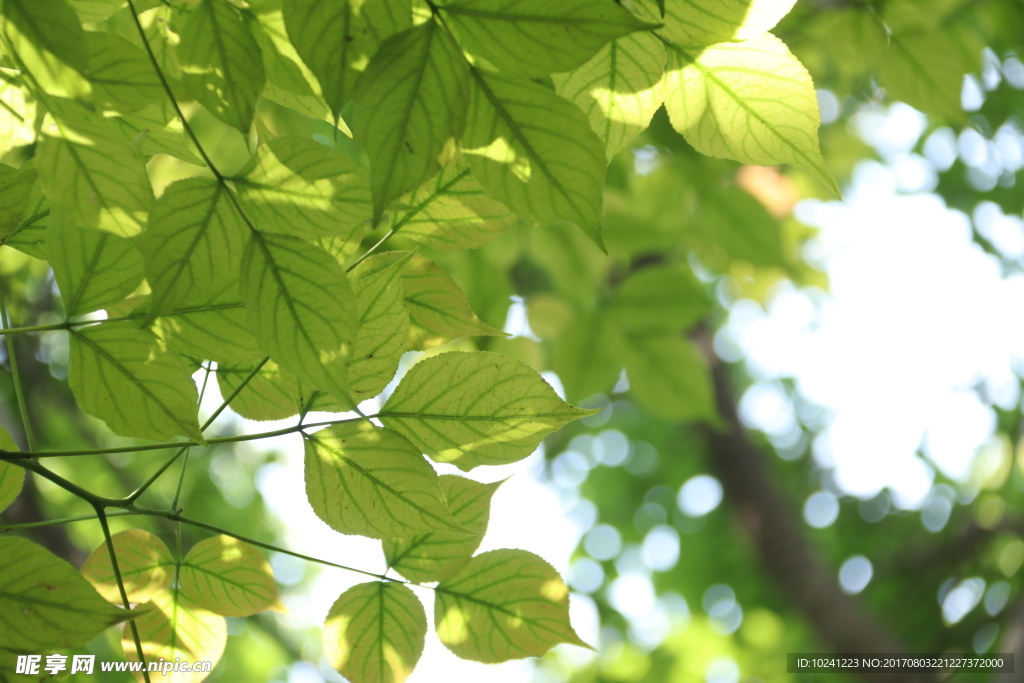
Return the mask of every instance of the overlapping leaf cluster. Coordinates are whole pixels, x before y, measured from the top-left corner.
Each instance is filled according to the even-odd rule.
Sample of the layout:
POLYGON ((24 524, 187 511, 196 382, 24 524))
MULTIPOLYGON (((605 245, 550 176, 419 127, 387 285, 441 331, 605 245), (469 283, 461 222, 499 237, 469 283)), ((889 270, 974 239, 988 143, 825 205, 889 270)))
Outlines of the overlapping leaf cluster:
MULTIPOLYGON (((81 408, 121 436, 205 444, 193 371, 203 363, 216 364, 217 382, 237 413, 254 420, 278 420, 315 411, 344 412, 382 393, 395 377, 403 354, 462 337, 501 334, 478 319, 452 277, 418 251, 378 251, 397 231, 429 250, 456 251, 483 246, 518 219, 540 227, 572 222, 602 247, 603 190, 608 159, 626 147, 664 104, 674 126, 699 152, 753 164, 792 163, 834 187, 817 145, 818 111, 810 76, 770 30, 794 3, 777 1, 453 0, 443 3, 388 0, 121 1, 3 0, 0 31, 5 83, 21 95, 16 128, 34 141, 13 153, 20 166, 0 166, 0 239, 50 263, 64 304, 71 356, 69 382, 81 408), (219 168, 190 125, 186 111, 207 113, 254 144, 248 162, 231 173, 219 168), (267 101, 332 125, 334 140, 276 134, 260 113, 267 101), (155 154, 179 159, 185 176, 155 191, 148 169, 155 154), (364 234, 382 223, 389 232, 358 258, 364 234)), ((414 583, 436 582, 435 625, 443 642, 459 656, 489 663, 542 654, 559 642, 582 643, 568 624, 568 591, 550 565, 522 550, 476 554, 495 487, 436 472, 426 458, 463 469, 516 462, 530 454, 548 433, 588 412, 565 403, 535 371, 508 356, 479 351, 435 354, 414 365, 374 415, 336 421, 326 429, 300 431, 305 445, 306 493, 315 512, 336 531, 382 539, 389 566, 414 583)), ((115 603, 146 603, 125 640, 126 656, 217 660, 225 642, 223 616, 243 616, 277 605, 272 576, 256 550, 229 537, 208 538, 176 561, 154 536, 126 531, 95 553, 85 570, 104 598, 115 603)), ((566 335, 557 365, 573 398, 583 398, 615 378, 589 372, 595 354, 621 354, 644 399, 670 407, 680 392, 693 394, 692 406, 670 417, 710 417, 710 390, 696 350, 678 336, 704 314, 697 283, 684 270, 666 265, 629 276, 612 297, 566 335)), ((323 635, 331 663, 353 681, 403 681, 422 651, 427 618, 410 588, 389 579, 346 591, 332 609, 323 635)), ((1 501, 18 472, 6 462, 0 471, 1 501)), ((100 603, 87 636, 108 625, 109 610, 100 603)))

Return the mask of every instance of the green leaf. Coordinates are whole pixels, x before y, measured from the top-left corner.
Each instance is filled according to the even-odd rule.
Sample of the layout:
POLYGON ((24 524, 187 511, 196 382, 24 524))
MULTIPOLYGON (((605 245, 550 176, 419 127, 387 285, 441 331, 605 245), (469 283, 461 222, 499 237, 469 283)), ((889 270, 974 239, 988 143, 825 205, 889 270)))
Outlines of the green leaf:
POLYGON ((526 458, 546 435, 573 420, 595 412, 565 404, 536 372, 521 362, 501 354, 485 352, 451 352, 437 355, 418 362, 406 375, 379 413, 382 423, 406 437, 436 462, 450 462, 466 472, 477 466, 506 464, 526 458))
MULTIPOLYGON (((22 490, 25 478, 25 469, 7 462, 0 462, 0 512, 6 509, 18 496, 22 490)), ((6 430, 0 427, 0 449, 9 453, 14 453, 20 450, 6 430)))
POLYGON ((31 193, 37 177, 35 169, 30 166, 24 166, 20 169, 15 169, 0 163, 0 237, 6 237, 12 235, 19 227, 24 219, 28 217, 30 206, 31 193))
POLYGON ((625 358, 627 374, 632 395, 658 416, 671 421, 698 420, 717 421, 714 392, 707 365, 692 342, 673 335, 651 336, 650 335, 628 337, 625 358))
POLYGON ((72 330, 70 334, 70 368, 68 382, 82 410, 105 421, 113 433, 153 440, 163 440, 180 435, 204 444, 197 418, 198 394, 188 368, 179 356, 161 349, 155 335, 128 322, 103 324, 72 330))
MULTIPOLYGON (((405 271, 403 282, 406 303, 412 322, 433 336, 447 340, 471 336, 504 336, 503 332, 483 323, 472 310, 466 296, 446 271, 428 259, 416 254, 405 271)), ((397 256, 388 255, 391 259, 397 256)))
POLYGON ((205 166, 204 162, 192 152, 185 140, 183 124, 174 114, 168 119, 164 113, 164 107, 160 105, 149 105, 134 112, 113 119, 124 136, 131 142, 137 145, 140 154, 147 157, 157 154, 165 154, 198 166, 205 166))
MULTIPOLYGON (((208 662, 215 666, 223 654, 227 638, 226 622, 224 618, 197 606, 176 588, 157 593, 147 604, 149 611, 135 621, 146 662, 174 662, 178 660, 191 663, 208 662)), ((201 683, 209 674, 198 671, 178 671, 159 677, 168 683, 201 683)), ((122 633, 121 643, 126 661, 135 662, 139 661, 131 628, 126 624, 122 633)))
POLYGON ((411 27, 412 13, 410 0, 341 0, 337 2, 323 2, 319 0, 285 0, 283 7, 285 27, 297 52, 319 81, 324 97, 336 117, 340 117, 342 108, 352 96, 357 79, 384 40, 392 35, 411 27))
POLYGON ((126 0, 68 0, 83 24, 88 22, 101 21, 108 18, 118 10, 125 6, 126 0))
POLYGON ((530 81, 473 68, 473 84, 470 110, 462 146, 475 176, 490 196, 505 204, 519 216, 540 225, 564 220, 574 222, 600 244, 602 196, 606 167, 603 143, 590 128, 588 119, 579 108, 544 87, 530 81))
POLYGON ((695 179, 694 184, 700 187, 698 211, 700 219, 694 227, 698 237, 703 243, 714 245, 724 251, 730 260, 744 260, 756 265, 790 268, 791 262, 786 253, 781 226, 778 220, 771 216, 760 202, 749 194, 736 187, 717 187, 695 179))
POLYGON ((408 587, 394 582, 373 582, 357 585, 344 592, 332 606, 327 616, 322 635, 324 652, 331 666, 353 683, 401 683, 408 678, 422 654, 427 627, 426 615, 422 604, 408 587))
POLYGON ((84 645, 108 627, 121 622, 132 614, 105 601, 81 574, 65 561, 26 539, 14 537, 0 537, 0 635, 1 651, 29 654, 40 653, 55 649, 66 649, 84 645))
POLYGON ((562 0, 558 3, 547 0, 457 0, 441 7, 463 42, 473 54, 485 59, 502 71, 525 77, 535 77, 574 69, 593 57, 606 43, 635 31, 657 27, 642 20, 614 2, 596 2, 592 0, 562 0))
POLYGON ((178 50, 184 85, 193 96, 217 118, 247 135, 254 116, 256 101, 264 87, 265 79, 260 48, 248 29, 247 21, 236 7, 225 0, 203 0, 190 13, 181 30, 181 40, 178 50))
POLYGON ((347 362, 357 330, 355 297, 344 270, 332 256, 319 247, 293 237, 253 232, 243 256, 241 290, 247 306, 249 325, 260 345, 278 364, 308 386, 328 390, 341 400, 348 400, 347 362))
MULTIPOLYGON (((111 540, 114 547, 125 592, 132 603, 140 603, 148 601, 168 588, 175 577, 175 562, 164 542, 150 532, 140 529, 129 529, 112 535, 111 540)), ((121 596, 111 562, 108 547, 104 542, 96 548, 87 559, 81 571, 105 600, 117 604, 121 603, 121 596)))
POLYGON ((611 310, 627 331, 669 330, 688 329, 705 317, 711 307, 705 288, 686 266, 670 265, 644 268, 629 276, 616 290, 611 301, 611 310))
POLYGON ((441 475, 440 480, 442 489, 453 517, 474 535, 435 533, 423 534, 405 538, 385 539, 382 544, 388 566, 409 580, 419 583, 442 581, 453 575, 465 566, 482 541, 489 519, 491 498, 502 482, 484 484, 456 475, 441 475))
POLYGON ((839 188, 825 165, 820 151, 817 134, 820 121, 816 92, 809 74, 783 43, 770 33, 739 43, 723 43, 703 50, 675 47, 669 51, 666 107, 673 125, 700 153, 750 164, 767 166, 783 163, 794 165, 814 175, 838 196, 839 188))
POLYGON ((218 363, 237 363, 265 356, 248 327, 246 313, 236 281, 227 285, 219 292, 203 301, 187 302, 158 318, 154 324, 154 332, 172 348, 180 353, 197 358, 212 360, 218 363))
POLYGON ((59 97, 82 98, 91 93, 90 85, 81 73, 89 64, 89 54, 85 34, 73 9, 65 0, 4 0, 0 28, 6 39, 5 52, 11 50, 30 72, 32 78, 45 92, 59 97))
POLYGON ((674 41, 684 46, 707 46, 722 42, 741 41, 757 37, 771 30, 792 8, 797 0, 667 0, 664 10, 664 33, 674 41))
POLYGON ((541 656, 558 643, 568 643, 588 647, 573 630, 569 621, 569 591, 553 567, 536 555, 523 550, 501 549, 475 556, 461 572, 437 586, 434 615, 435 627, 442 643, 460 658, 487 663, 495 663, 532 656, 541 656))
POLYGON ((971 70, 957 44, 955 35, 949 31, 934 31, 921 33, 895 34, 889 36, 889 46, 881 72, 882 83, 892 96, 928 113, 937 114, 956 120, 965 117, 961 104, 961 93, 964 75, 971 70))
POLYGON ((66 315, 70 317, 90 312, 122 300, 138 287, 143 278, 142 258, 132 241, 109 233, 77 227, 70 222, 64 207, 57 207, 51 214, 48 230, 48 255, 60 292, 66 315))
POLYGON ((465 126, 469 87, 466 62, 458 47, 435 20, 429 21, 386 39, 359 79, 354 95, 356 106, 351 125, 355 139, 363 145, 370 159, 370 176, 374 215, 379 216, 393 199, 418 186, 440 170, 439 157, 444 153, 451 153, 465 126))
POLYGON ((339 424, 306 436, 305 459, 305 476, 307 497, 316 514, 336 531, 378 538, 407 536, 428 531, 465 532, 448 511, 436 473, 415 447, 401 435, 389 429, 378 428, 366 420, 339 424))
POLYGON ((201 541, 192 547, 183 560, 179 575, 181 591, 200 608, 228 617, 246 617, 265 610, 286 611, 279 599, 273 573, 269 564, 260 552, 252 545, 225 535, 218 535, 201 541))
POLYGON ((71 218, 78 226, 99 228, 123 237, 132 237, 141 231, 153 198, 151 186, 142 160, 136 155, 113 123, 98 116, 72 102, 48 98, 50 115, 43 123, 41 141, 37 148, 36 162, 42 189, 51 202, 63 204, 72 210, 71 218))
POLYGON ((663 104, 665 97, 663 81, 667 59, 667 52, 662 42, 650 32, 639 32, 608 43, 589 61, 570 73, 553 75, 556 92, 575 104, 587 114, 591 127, 604 144, 607 158, 611 159, 627 146, 649 126, 654 114, 663 104))
MULTIPOLYGON (((231 402, 231 409, 245 418, 258 421, 283 420, 298 414, 295 379, 283 371, 272 361, 268 361, 231 402)), ((246 377, 251 374, 256 364, 242 365, 231 365, 218 363, 216 372, 221 394, 226 397, 232 394, 246 377)))
POLYGON ((367 259, 353 271, 356 305, 360 315, 358 332, 352 347, 348 380, 352 390, 360 400, 380 394, 395 375, 402 355, 406 349, 410 320, 404 297, 403 276, 413 254, 407 253, 397 260, 367 259))
POLYGON ((191 301, 203 301, 232 282, 238 270, 247 230, 222 183, 212 178, 187 178, 171 184, 154 204, 146 228, 139 241, 139 247, 145 261, 146 275, 153 292, 149 310, 150 319, 191 301))
POLYGON ((235 181, 247 214, 260 230, 309 239, 325 236, 337 236, 349 240, 355 237, 359 224, 372 218, 369 186, 363 171, 340 152, 309 139, 296 137, 278 137, 259 147, 251 165, 244 174, 235 181))
POLYGON ((568 401, 579 401, 599 393, 608 393, 618 380, 623 364, 623 340, 616 320, 605 311, 596 311, 572 321, 558 340, 552 359, 552 367, 562 382, 568 401))
POLYGON ((393 219, 394 230, 401 230, 403 236, 430 248, 445 252, 451 252, 477 248, 490 242, 517 219, 503 204, 488 197, 472 174, 468 164, 460 153, 448 160, 438 176, 401 198, 401 203, 411 208, 402 212, 397 212, 393 219))
POLYGON ((333 120, 330 116, 330 109, 321 95, 319 85, 311 71, 303 64, 296 49, 288 39, 281 10, 265 11, 260 7, 256 7, 258 21, 250 24, 253 35, 260 48, 267 81, 262 96, 267 99, 300 112, 316 120, 333 120))
POLYGON ((143 51, 125 39, 109 33, 91 31, 86 33, 86 44, 89 51, 89 66, 87 74, 92 86, 92 99, 98 105, 124 113, 136 110, 163 100, 164 94, 151 62, 143 51))

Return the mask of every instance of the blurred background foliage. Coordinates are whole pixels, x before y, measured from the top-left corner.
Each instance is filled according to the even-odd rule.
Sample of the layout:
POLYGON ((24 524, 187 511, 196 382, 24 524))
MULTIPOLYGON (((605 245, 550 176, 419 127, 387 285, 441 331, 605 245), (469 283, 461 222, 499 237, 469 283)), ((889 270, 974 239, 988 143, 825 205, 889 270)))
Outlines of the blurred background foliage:
MULTIPOLYGON (((963 481, 936 475, 924 502, 910 509, 898 507, 885 489, 870 499, 845 494, 810 448, 823 424, 822 411, 785 380, 780 386, 797 419, 795 431, 770 435, 741 424, 735 406, 755 382, 741 352, 720 331, 740 305, 768 308, 779 291, 796 288, 822 299, 830 284, 805 247, 816 231, 796 218, 800 201, 830 199, 824 186, 800 171, 747 167, 698 155, 672 130, 662 109, 646 132, 610 163, 605 200, 605 255, 576 227, 514 225, 485 248, 452 254, 423 251, 453 274, 481 319, 516 336, 478 339, 479 348, 506 353, 558 378, 569 400, 603 410, 560 431, 545 446, 545 477, 582 533, 567 581, 600 618, 597 655, 559 647, 536 667, 537 681, 623 682, 847 681, 839 675, 786 674, 785 653, 835 650, 843 626, 821 624, 848 607, 884 640, 921 652, 1015 652, 1024 663, 1024 602, 1020 569, 1024 561, 1024 466, 1019 390, 1011 402, 982 399, 996 411, 996 430, 963 481), (828 583, 817 595, 803 595, 793 579, 828 583), (786 561, 803 566, 786 582, 786 561)), ((1019 0, 801 0, 776 31, 811 72, 819 92, 823 157, 844 188, 867 160, 901 168, 901 193, 935 193, 950 207, 974 217, 974 241, 999 261, 1004 278, 1022 271, 1022 260, 984 217, 996 210, 1021 222, 1024 157, 1024 3, 1019 0), (900 102, 928 116, 912 147, 894 157, 884 130, 900 102)), ((287 530, 268 512, 257 484, 277 455, 241 444, 193 451, 182 494, 191 517, 287 544, 287 530)), ((76 410, 68 386, 65 335, 44 333, 15 339, 41 449, 127 444, 76 410)), ((321 665, 318 630, 286 629, 277 615, 228 620, 233 639, 210 679, 313 681, 336 675, 321 665)), ((0 280, 14 325, 61 321, 52 275, 38 255, 38 235, 23 229, 0 250, 0 280)), ((55 464, 53 469, 101 495, 124 495, 150 476, 155 465, 149 457, 117 456, 55 464)), ((259 135, 310 135, 359 159, 361 151, 331 126, 265 99, 259 109, 259 135)), ((245 164, 254 143, 192 104, 185 112, 219 168, 229 172, 245 164)), ((89 514, 88 504, 36 480, 4 516, 11 523, 89 514)), ((97 524, 79 523, 24 532, 77 565, 102 539, 97 524)), ((1 161, 16 166, 32 155, 30 126, 0 111, 0 132, 10 143, 1 161)), ((286 591, 300 592, 311 577, 302 563, 277 555, 271 563, 286 591)), ((163 154, 148 162, 157 190, 197 169, 163 154)), ((10 373, 0 373, 0 422, 22 442, 10 373)), ((114 530, 141 526, 173 542, 173 529, 157 518, 112 518, 114 530)), ((153 506, 169 504, 177 478, 166 477, 147 494, 153 506)), ((88 651, 116 660, 120 649, 113 635, 90 644, 88 651)), ((364 248, 376 243, 389 229, 386 224, 366 233, 364 248)), ((397 250, 416 246, 399 233, 387 245, 397 250)), ((201 539, 183 528, 185 547, 201 539)), ((0 99, 21 96, 0 84, 0 99)))

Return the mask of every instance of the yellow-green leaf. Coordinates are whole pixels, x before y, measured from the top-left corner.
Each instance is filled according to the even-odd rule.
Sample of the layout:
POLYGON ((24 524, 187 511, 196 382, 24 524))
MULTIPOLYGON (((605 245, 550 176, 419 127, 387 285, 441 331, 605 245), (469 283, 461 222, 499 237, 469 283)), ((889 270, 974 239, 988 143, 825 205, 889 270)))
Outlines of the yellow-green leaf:
MULTIPOLYGON (((176 588, 158 592, 145 606, 150 610, 135 621, 146 662, 174 662, 178 660, 189 663, 190 668, 202 662, 215 666, 223 654, 227 637, 227 629, 225 619, 194 604, 176 588)), ((179 671, 170 671, 158 679, 166 683, 198 683, 208 676, 210 670, 182 671, 180 666, 179 671)), ((126 623, 121 642, 126 660, 133 662, 139 661, 131 628, 126 623)))
POLYGON ((889 36, 889 48, 886 52, 881 74, 882 83, 892 96, 928 113, 937 114, 956 120, 965 117, 961 104, 961 93, 964 75, 971 71, 953 31, 937 31, 896 34, 889 36))
POLYGON ((391 37, 383 43, 359 79, 354 95, 356 106, 351 125, 354 136, 363 146, 369 157, 374 216, 380 215, 391 201, 424 182, 440 170, 439 157, 447 150, 451 153, 465 126, 469 87, 468 70, 464 57, 446 32, 435 20, 431 20, 391 37))
POLYGON ((136 110, 163 100, 164 96, 160 83, 152 65, 143 51, 123 38, 109 33, 91 31, 86 33, 86 44, 89 51, 89 67, 87 75, 92 86, 92 99, 98 105, 124 113, 136 110))
POLYGON ((430 248, 445 252, 451 252, 477 248, 493 240, 515 221, 516 217, 502 204, 486 195, 461 154, 457 154, 446 163, 439 175, 401 198, 401 203, 411 208, 396 213, 393 220, 394 229, 404 236, 430 248))
MULTIPOLYGON (((166 589, 175 577, 175 562, 164 542, 149 532, 141 529, 129 529, 112 535, 111 539, 117 556, 118 566, 127 596, 132 603, 142 603, 148 601, 166 589)), ((121 596, 111 562, 107 544, 103 543, 96 548, 87 559, 82 569, 83 574, 106 600, 116 604, 121 604, 121 596)))
MULTIPOLYGON (((272 361, 267 361, 259 371, 238 394, 230 404, 231 409, 246 419, 261 421, 283 420, 299 413, 296 394, 297 384, 294 378, 283 371, 272 361)), ((218 364, 216 371, 221 394, 226 397, 232 394, 238 387, 253 371, 255 364, 242 365, 218 364)))
POLYGON ((758 165, 791 164, 811 173, 838 195, 839 188, 824 163, 818 142, 819 114, 816 92, 808 72, 779 39, 769 33, 738 43, 723 43, 704 49, 677 47, 670 48, 666 95, 666 106, 674 127, 702 154, 758 165))
POLYGON ((179 575, 181 591, 197 606, 223 616, 244 617, 266 610, 285 611, 279 599, 273 573, 269 564, 260 552, 251 545, 229 536, 218 535, 199 542, 190 549, 182 563, 179 575))
POLYGON ((248 329, 246 313, 236 279, 208 298, 194 302, 186 301, 180 307, 172 309, 156 320, 153 329, 168 346, 179 352, 196 358, 212 360, 218 363, 238 363, 260 358, 266 355, 259 347, 254 336, 248 329))
POLYGON ((526 458, 546 435, 572 420, 594 413, 565 403, 533 369, 510 357, 491 352, 452 352, 429 357, 413 366, 380 411, 380 418, 386 426, 404 435, 423 452, 438 462, 450 462, 466 472, 476 466, 506 464, 526 458))
POLYGON ((32 189, 37 178, 37 174, 34 168, 27 165, 18 170, 4 164, 0 164, 0 237, 6 237, 13 234, 19 227, 29 211, 32 189))
POLYGON ((297 52, 319 81, 325 99, 336 117, 340 116, 342 108, 351 97, 357 79, 385 39, 410 27, 412 22, 412 13, 410 0, 340 0, 332 3, 319 0, 285 0, 283 7, 284 22, 289 36, 297 52))
POLYGON ((9 48, 27 68, 35 82, 46 92, 59 97, 80 98, 88 95, 92 89, 81 73, 88 66, 89 54, 85 33, 75 12, 65 0, 5 0, 0 22, 5 39, 5 53, 9 48))
POLYGON ((739 41, 755 38, 770 30, 792 9, 797 0, 666 0, 664 15, 664 33, 674 41, 684 46, 707 46, 722 42, 739 41))
POLYGON ((572 70, 587 61, 608 42, 633 32, 658 26, 644 21, 615 2, 599 2, 592 0, 561 0, 555 3, 548 0, 456 0, 441 6, 442 11, 456 30, 460 39, 475 55, 483 58, 502 71, 520 76, 531 77, 572 70))
POLYGON ((202 0, 189 14, 181 30, 181 41, 178 49, 184 85, 193 96, 217 118, 247 135, 254 116, 256 101, 264 87, 265 77, 260 49, 248 28, 246 20, 238 8, 225 0, 202 0))
POLYGON ((680 336, 666 334, 657 336, 638 335, 627 338, 625 362, 632 394, 655 414, 668 420, 678 421, 689 420, 707 420, 713 422, 717 419, 713 386, 707 366, 694 344, 680 336))
POLYGON ((325 623, 322 636, 324 653, 332 667, 353 683, 401 683, 408 678, 422 654, 427 627, 426 614, 421 603, 409 588, 394 582, 373 582, 358 585, 344 592, 332 606, 325 623))
POLYGON ((130 617, 130 613, 107 602, 85 578, 69 564, 33 542, 17 537, 0 537, 0 642, 4 650, 21 653, 42 653, 50 650, 72 648, 87 643, 107 628, 130 617))
POLYGON ((283 368, 289 371, 307 386, 326 389, 343 401, 349 397, 347 362, 357 330, 355 298, 344 269, 333 257, 321 248, 294 237, 253 232, 243 257, 241 290, 247 305, 249 324, 262 348, 283 368))
POLYGON ((376 427, 367 421, 338 424, 306 436, 305 457, 306 494, 315 513, 334 529, 342 533, 381 538, 411 535, 428 531, 465 532, 447 510, 437 475, 417 449, 401 435, 391 430, 376 427))
POLYGON ((336 236, 350 241, 356 235, 359 224, 372 218, 369 186, 364 171, 340 152, 309 139, 297 137, 279 137, 260 146, 251 165, 241 177, 235 179, 240 197, 250 218, 260 230, 309 239, 326 236, 336 236))
POLYGON ((178 355, 161 349, 155 335, 128 322, 121 322, 76 329, 70 332, 70 368, 68 382, 82 410, 105 421, 113 433, 153 440, 165 440, 178 435, 204 443, 198 423, 198 393, 188 368, 178 355))
POLYGON ((635 137, 648 127, 654 114, 663 104, 665 97, 663 83, 667 58, 666 50, 662 42, 650 32, 638 32, 608 43, 590 60, 572 72, 553 76, 556 92, 577 105, 587 114, 591 127, 605 145, 606 156, 609 160, 632 142, 635 137))
MULTIPOLYGON (((0 462, 0 512, 7 508, 18 496, 22 490, 25 478, 25 469, 7 462, 0 462)), ((0 427, 0 450, 12 453, 20 450, 6 430, 0 427)))
POLYGON ((266 99, 296 110, 315 120, 331 120, 329 107, 321 94, 319 85, 311 71, 303 64, 296 49, 288 39, 281 10, 277 8, 267 11, 267 7, 256 6, 257 20, 249 25, 260 48, 267 81, 262 96, 266 99))
POLYGON ((205 166, 204 162, 192 152, 185 140, 183 126, 179 118, 173 115, 168 119, 163 105, 152 104, 133 112, 113 119, 124 136, 129 142, 135 145, 140 154, 147 157, 162 153, 199 166, 205 166))
POLYGON ((588 647, 576 634, 569 622, 569 591, 553 567, 536 555, 523 550, 501 549, 477 555, 457 574, 439 585, 436 592, 434 616, 435 627, 442 643, 460 658, 487 663, 495 663, 532 656, 539 657, 561 642, 588 647))
POLYGON ((491 498, 502 482, 484 484, 456 475, 442 475, 439 480, 453 518, 475 535, 451 534, 434 532, 405 538, 385 539, 382 544, 388 566, 409 580, 419 583, 442 581, 453 575, 465 566, 482 541, 489 519, 491 498))
POLYGON ((561 221, 574 222, 600 244, 603 189, 606 169, 604 145, 592 130, 585 114, 576 106, 544 87, 526 79, 512 77, 473 68, 471 104, 462 146, 475 176, 490 196, 505 204, 522 218, 540 225, 561 221))

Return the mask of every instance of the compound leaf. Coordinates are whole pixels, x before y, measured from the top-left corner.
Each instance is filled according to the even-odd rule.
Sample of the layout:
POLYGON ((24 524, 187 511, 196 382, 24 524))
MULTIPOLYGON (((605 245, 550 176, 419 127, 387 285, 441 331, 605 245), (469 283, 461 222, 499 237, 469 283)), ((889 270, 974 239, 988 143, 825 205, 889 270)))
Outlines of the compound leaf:
POLYGON ((401 435, 389 429, 378 428, 366 420, 335 425, 306 436, 305 461, 306 494, 316 514, 334 529, 342 533, 381 538, 411 535, 428 531, 465 532, 448 511, 436 473, 414 446, 401 435))
MULTIPOLYGON (((175 575, 175 562, 164 542, 150 532, 140 529, 129 529, 112 535, 111 539, 117 557, 118 565, 125 591, 130 601, 134 603, 146 602, 169 587, 175 575)), ((107 546, 104 542, 96 548, 87 559, 82 569, 82 573, 105 599, 113 603, 121 604, 121 597, 107 546)))
POLYGON ((450 462, 466 472, 476 466, 506 464, 526 458, 545 436, 568 422, 595 412, 569 405, 560 399, 551 387, 532 369, 511 357, 489 352, 450 352, 428 358, 414 365, 379 412, 383 424, 407 437, 418 448, 437 462, 450 462))
POLYGON ((394 582, 371 582, 357 585, 344 592, 332 606, 327 616, 322 635, 324 652, 331 666, 353 683, 401 683, 408 678, 422 654, 427 627, 426 613, 421 603, 408 587, 394 582))
POLYGON ((285 611, 280 603, 274 578, 270 565, 259 551, 250 544, 225 535, 218 535, 199 542, 190 549, 182 563, 179 575, 181 590, 191 601, 201 608, 223 616, 244 617, 266 610, 285 611))
POLYGON ((567 643, 588 647, 573 630, 569 621, 569 591, 553 567, 538 556, 523 550, 501 549, 477 555, 456 575, 438 585, 435 601, 434 621, 439 638, 448 649, 461 658, 488 663, 495 663, 531 656, 540 657, 556 644, 567 643))
MULTIPOLYGON (((215 666, 224 652, 227 636, 227 628, 224 618, 197 606, 176 588, 158 592, 146 605, 150 610, 135 621, 146 662, 155 662, 161 659, 165 662, 183 661, 194 665, 205 661, 215 666)), ((209 672, 179 670, 160 677, 169 683, 199 683, 207 677, 209 672)), ((126 624, 122 634, 122 645, 126 660, 135 662, 139 660, 130 626, 126 624)))
POLYGON ((475 535, 451 534, 437 532, 404 538, 385 539, 382 544, 388 566, 410 580, 418 583, 442 581, 453 575, 465 566, 482 541, 489 519, 491 498, 502 482, 484 484, 456 475, 442 475, 439 480, 453 518, 475 535))
POLYGON ((82 410, 105 421, 113 433, 153 440, 163 440, 180 435, 204 444, 198 424, 198 393, 188 368, 179 356, 162 349, 154 335, 126 321, 76 329, 70 332, 70 368, 68 382, 82 410))

